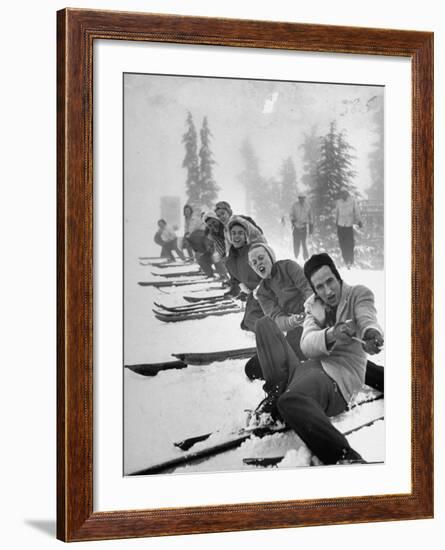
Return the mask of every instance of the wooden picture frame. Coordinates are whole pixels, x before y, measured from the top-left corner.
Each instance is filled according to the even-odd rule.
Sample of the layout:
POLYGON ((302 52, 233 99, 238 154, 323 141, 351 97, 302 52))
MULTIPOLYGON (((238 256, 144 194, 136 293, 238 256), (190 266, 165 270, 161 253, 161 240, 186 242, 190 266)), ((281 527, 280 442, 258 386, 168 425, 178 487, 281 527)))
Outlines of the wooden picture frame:
POLYGON ((60 540, 73 541, 246 530, 426 518, 433 517, 433 119, 433 33, 426 32, 257 21, 69 9, 57 13, 58 46, 57 63, 58 77, 57 109, 58 235, 58 414, 57 535, 60 540), (331 52, 405 57, 411 60, 412 78, 412 360, 411 492, 402 494, 177 508, 103 512, 93 512, 93 153, 93 42, 98 39, 279 49, 313 52, 331 52))

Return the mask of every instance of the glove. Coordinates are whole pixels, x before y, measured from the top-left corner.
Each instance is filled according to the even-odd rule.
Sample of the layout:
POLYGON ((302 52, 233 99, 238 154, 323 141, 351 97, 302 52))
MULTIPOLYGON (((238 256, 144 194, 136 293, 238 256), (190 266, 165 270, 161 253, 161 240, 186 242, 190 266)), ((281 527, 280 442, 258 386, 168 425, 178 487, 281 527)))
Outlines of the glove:
POLYGON ((367 329, 363 338, 365 342, 362 346, 365 352, 372 355, 379 353, 384 343, 384 339, 380 332, 375 329, 371 328, 367 329))
POLYGON ((355 333, 355 328, 353 323, 341 322, 336 324, 333 328, 333 335, 336 343, 341 345, 345 345, 351 343, 352 339, 351 338, 355 333))
POLYGON ((311 235, 313 234, 313 230, 314 228, 313 224, 309 224, 309 234, 311 235))
POLYGON ((252 292, 244 283, 240 283, 239 286, 241 292, 248 295, 249 294, 252 292))
POLYGON ((293 314, 289 317, 289 321, 292 328, 293 329, 303 324, 301 323, 304 321, 305 315, 306 314, 302 313, 300 314, 293 314))

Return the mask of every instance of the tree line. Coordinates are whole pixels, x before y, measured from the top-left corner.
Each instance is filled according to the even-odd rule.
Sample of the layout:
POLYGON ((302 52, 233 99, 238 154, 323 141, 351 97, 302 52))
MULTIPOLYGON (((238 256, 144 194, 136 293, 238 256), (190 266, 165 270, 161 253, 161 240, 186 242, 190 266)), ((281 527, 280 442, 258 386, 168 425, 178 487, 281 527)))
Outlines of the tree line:
POLYGON ((211 144, 212 134, 209 126, 207 117, 204 117, 199 134, 200 139, 198 144, 198 135, 191 112, 189 110, 186 121, 186 131, 182 137, 182 142, 185 147, 185 155, 182 165, 186 170, 186 192, 189 204, 201 207, 205 205, 209 207, 213 205, 217 198, 219 189, 213 174, 213 167, 216 163, 211 148, 211 144))

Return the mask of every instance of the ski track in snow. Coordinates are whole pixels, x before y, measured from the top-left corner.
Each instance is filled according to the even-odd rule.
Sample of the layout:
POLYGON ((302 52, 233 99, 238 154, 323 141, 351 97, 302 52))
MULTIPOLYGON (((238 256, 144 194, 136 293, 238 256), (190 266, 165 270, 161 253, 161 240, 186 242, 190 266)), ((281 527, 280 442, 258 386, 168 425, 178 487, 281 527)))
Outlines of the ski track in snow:
MULTIPOLYGON (((125 368, 124 383, 124 469, 127 474, 185 454, 172 443, 207 432, 215 432, 205 441, 194 445, 190 451, 199 450, 224 441, 229 433, 245 426, 247 409, 255 408, 264 395, 261 381, 249 382, 244 373, 245 359, 224 361, 205 366, 190 366, 185 369, 164 371, 153 377, 144 377, 125 368)), ((176 323, 164 323, 156 319, 152 312, 154 301, 170 306, 190 304, 183 300, 182 295, 205 296, 220 295, 224 290, 205 291, 205 285, 159 288, 138 286, 137 281, 163 279, 150 273, 173 272, 179 268, 157 268, 153 266, 143 266, 138 265, 125 276, 125 364, 150 363, 172 360, 171 354, 185 352, 206 352, 255 346, 254 334, 243 331, 239 327, 243 313, 232 314, 176 323)), ((312 455, 294 432, 263 437, 251 437, 238 448, 197 463, 177 468, 174 473, 212 472, 255 470, 259 467, 243 465, 243 458, 256 457, 285 456, 277 468, 291 468, 309 466, 312 455)), ((385 438, 384 421, 380 421, 347 437, 351 444, 367 461, 385 461, 385 438)), ((384 272, 353 269, 339 271, 348 284, 364 284, 374 291, 380 324, 384 321, 384 272)), ((342 432, 384 414, 384 399, 353 410, 337 418, 336 425, 342 432)), ((384 365, 383 352, 372 360, 384 365)))

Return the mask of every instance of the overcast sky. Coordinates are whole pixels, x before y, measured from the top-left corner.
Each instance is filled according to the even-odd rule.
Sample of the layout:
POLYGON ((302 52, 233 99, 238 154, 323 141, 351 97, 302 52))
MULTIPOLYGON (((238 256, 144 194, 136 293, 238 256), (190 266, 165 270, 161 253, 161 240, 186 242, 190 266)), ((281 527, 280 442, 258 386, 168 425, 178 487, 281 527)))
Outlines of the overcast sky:
POLYGON ((260 169, 263 176, 278 176, 282 161, 291 155, 296 167, 298 181, 302 175, 301 152, 300 146, 304 135, 315 125, 320 134, 326 133, 332 119, 337 121, 338 129, 346 131, 347 139, 355 148, 357 177, 354 183, 362 193, 370 184, 368 155, 377 139, 371 120, 376 98, 383 98, 384 88, 374 86, 251 80, 157 75, 125 74, 124 79, 124 148, 125 218, 136 225, 153 226, 160 214, 159 203, 161 195, 178 195, 184 203, 186 171, 181 167, 185 152, 182 142, 187 112, 191 111, 198 133, 204 116, 208 117, 209 125, 213 135, 212 150, 217 164, 214 168, 215 179, 221 188, 218 199, 230 201, 240 213, 244 207, 244 191, 237 178, 243 169, 240 146, 245 138, 249 138, 260 161, 260 169))

